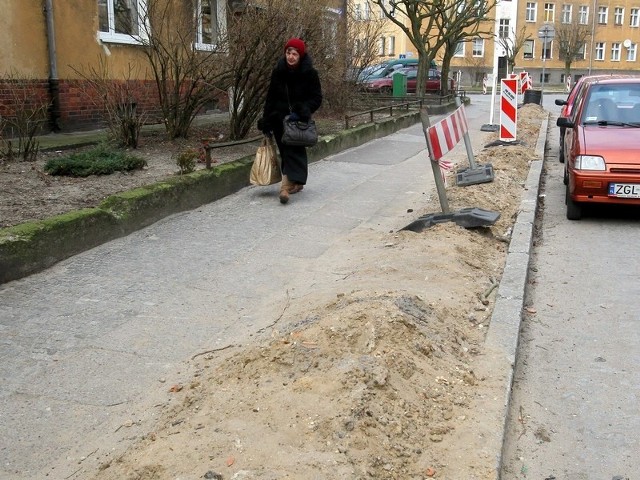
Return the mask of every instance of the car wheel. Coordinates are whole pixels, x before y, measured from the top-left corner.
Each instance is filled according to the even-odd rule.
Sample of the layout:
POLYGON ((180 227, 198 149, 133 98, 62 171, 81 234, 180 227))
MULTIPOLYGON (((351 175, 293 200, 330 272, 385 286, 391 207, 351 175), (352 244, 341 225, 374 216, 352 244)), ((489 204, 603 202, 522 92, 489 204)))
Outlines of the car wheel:
POLYGON ((564 158, 564 132, 565 131, 561 130, 560 135, 559 155, 559 161, 560 163, 564 163, 565 159, 564 158))
POLYGON ((566 204, 566 215, 567 219, 572 220, 580 220, 582 216, 582 206, 578 203, 572 200, 569 189, 569 187, 567 184, 566 191, 566 196, 565 200, 566 204))
POLYGON ((568 169, 565 163, 564 170, 564 176, 563 181, 564 185, 568 185, 569 184, 569 180, 568 169))
POLYGON ((380 88, 380 93, 384 95, 392 95, 392 87, 388 87, 386 86, 380 88))

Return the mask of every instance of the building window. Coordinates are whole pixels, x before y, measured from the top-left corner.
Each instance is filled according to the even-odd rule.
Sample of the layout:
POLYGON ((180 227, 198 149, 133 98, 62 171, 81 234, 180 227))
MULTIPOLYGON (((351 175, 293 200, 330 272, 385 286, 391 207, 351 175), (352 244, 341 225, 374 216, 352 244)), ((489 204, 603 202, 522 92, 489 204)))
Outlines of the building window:
POLYGON ((388 47, 387 45, 388 51, 388 55, 391 56, 395 56, 395 36, 390 36, 388 39, 388 47))
POLYGON ((555 4, 551 3, 545 3, 544 6, 544 21, 553 23, 554 22, 555 14, 555 4))
POLYGON ((611 60, 614 61, 620 61, 621 45, 620 43, 616 42, 612 43, 611 50, 611 60))
POLYGON ((99 34, 100 40, 107 42, 138 44, 145 37, 143 25, 143 15, 146 10, 146 0, 98 0, 99 34))
POLYGON ((361 5, 356 3, 354 13, 355 20, 362 20, 362 14, 361 5))
POLYGON ((547 41, 549 42, 541 42, 543 43, 542 52, 542 59, 543 59, 547 60, 552 59, 552 41, 547 41))
POLYGON ((564 24, 569 24, 571 23, 572 11, 572 5, 564 4, 562 7, 562 15, 561 22, 564 24))
POLYGON ((457 57, 464 57, 465 53, 465 44, 463 41, 456 43, 456 47, 454 52, 454 56, 457 57))
POLYGON ((627 50, 627 61, 631 62, 635 62, 636 61, 637 49, 637 44, 633 43, 627 50))
POLYGON ((605 54, 605 43, 603 42, 597 42, 595 46, 595 60, 600 60, 600 61, 604 60, 605 54))
POLYGON ((500 19, 499 22, 499 30, 498 34, 499 38, 508 38, 509 36, 509 19, 500 19))
POLYGON ((586 58, 586 43, 582 43, 581 47, 579 49, 576 54, 575 59, 578 60, 585 60, 586 58))
POLYGON ((370 20, 371 15, 370 6, 368 2, 365 2, 364 5, 364 9, 363 16, 364 20, 370 20))
POLYGON ((386 45, 385 38, 383 37, 381 37, 378 42, 378 55, 380 56, 384 56, 385 54, 385 43, 386 45))
POLYGON ((475 38, 473 39, 472 50, 472 56, 475 57, 483 57, 484 55, 484 39, 480 38, 475 38))
POLYGON ((624 12, 624 8, 622 7, 615 7, 614 12, 614 24, 617 25, 621 25, 623 24, 624 12))
POLYGON ((607 24, 608 16, 608 7, 604 6, 600 6, 599 8, 598 6, 598 23, 601 24, 605 25, 607 24))
POLYGON ((630 26, 633 27, 639 27, 640 25, 640 9, 636 8, 632 8, 630 11, 630 26))
POLYGON ((224 17, 224 12, 220 11, 224 2, 217 0, 197 0, 197 16, 196 49, 203 50, 210 50, 214 49, 220 37, 221 31, 221 26, 219 19, 224 17))
POLYGON ((523 55, 524 59, 533 59, 534 57, 534 40, 530 39, 526 39, 523 45, 523 55))
POLYGON ((579 24, 584 25, 588 25, 589 8, 588 6, 582 5, 578 9, 579 24))
POLYGON ((525 21, 530 22, 536 22, 537 4, 532 2, 527 2, 526 7, 525 17, 525 21))

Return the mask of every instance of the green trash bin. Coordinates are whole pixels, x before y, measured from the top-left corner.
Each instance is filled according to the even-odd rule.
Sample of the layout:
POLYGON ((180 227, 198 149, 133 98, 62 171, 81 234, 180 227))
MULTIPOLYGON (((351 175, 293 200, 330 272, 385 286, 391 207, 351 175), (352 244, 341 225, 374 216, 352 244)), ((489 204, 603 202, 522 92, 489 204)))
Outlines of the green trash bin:
POLYGON ((407 90, 407 78, 406 74, 399 72, 395 72, 392 76, 392 86, 393 84, 392 95, 395 97, 402 97, 406 96, 407 90))

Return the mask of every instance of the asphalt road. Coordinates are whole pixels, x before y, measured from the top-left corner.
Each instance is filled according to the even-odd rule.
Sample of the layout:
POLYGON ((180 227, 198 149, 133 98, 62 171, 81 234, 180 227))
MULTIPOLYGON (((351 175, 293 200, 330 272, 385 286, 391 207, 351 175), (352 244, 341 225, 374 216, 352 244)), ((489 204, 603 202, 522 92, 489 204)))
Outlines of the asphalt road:
MULTIPOLYGON (((562 181, 563 165, 558 162, 558 130, 552 127, 548 138, 543 210, 539 223, 526 302, 529 308, 522 325, 507 437, 504 449, 502 479, 572 480, 640 479, 640 262, 639 211, 614 208, 595 208, 579 221, 568 221, 565 215, 565 189, 562 181)), ((550 123, 554 124, 559 108, 552 103, 557 96, 545 95, 545 107, 553 114, 550 123)))

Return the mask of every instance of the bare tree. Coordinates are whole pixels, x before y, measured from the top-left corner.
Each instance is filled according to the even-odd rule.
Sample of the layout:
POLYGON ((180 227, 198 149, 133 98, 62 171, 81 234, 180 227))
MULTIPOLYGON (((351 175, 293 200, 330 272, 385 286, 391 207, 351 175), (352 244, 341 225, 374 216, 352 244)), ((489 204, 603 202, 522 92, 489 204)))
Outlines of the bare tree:
POLYGON ((142 107, 139 95, 143 93, 143 97, 147 97, 146 92, 140 91, 145 87, 134 78, 140 78, 140 68, 129 63, 121 80, 115 78, 105 58, 101 56, 96 66, 89 64, 86 69, 82 68, 78 69, 70 67, 87 82, 80 84, 84 96, 102 110, 112 140, 124 147, 137 148, 141 129, 147 116, 142 107))
MULTIPOLYGON (((441 72, 441 92, 447 92, 449 87, 448 81, 451 61, 461 43, 470 39, 487 37, 491 35, 491 24, 486 13, 487 4, 482 0, 454 0, 447 4, 447 8, 443 8, 437 18, 436 26, 443 34, 444 39, 441 72)), ((491 9, 496 4, 492 2, 491 9)))
POLYGON ((7 100, 7 105, 13 108, 8 115, 0 117, 0 158, 11 160, 21 157, 25 161, 35 161, 39 150, 39 142, 36 136, 47 122, 47 112, 51 105, 50 101, 39 87, 38 80, 14 69, 0 76, 0 83, 7 85, 5 96, 7 100))
POLYGON ((372 14, 367 18, 358 10, 353 2, 349 2, 347 12, 348 34, 344 45, 347 57, 349 60, 350 77, 357 78, 366 68, 370 67, 379 62, 380 55, 379 46, 385 32, 386 17, 376 14, 372 14))
MULTIPOLYGON (((194 117, 208 104, 216 100, 228 81, 229 71, 225 69, 226 63, 221 60, 227 50, 226 36, 222 33, 205 49, 198 48, 196 38, 197 25, 201 19, 200 14, 194 14, 193 2, 177 2, 173 0, 149 0, 145 11, 141 12, 143 33, 141 37, 146 47, 143 51, 148 60, 157 87, 163 119, 169 138, 187 137, 194 117)), ((216 25, 216 32, 225 31, 220 25, 216 25)), ((223 23, 224 19, 213 18, 212 21, 223 23)))
POLYGON ((450 62, 458 43, 464 38, 480 35, 479 24, 488 19, 487 15, 495 6, 495 0, 401 0, 389 2, 385 0, 374 0, 375 4, 381 8, 387 18, 397 25, 407 36, 418 52, 419 60, 417 84, 417 95, 424 95, 425 82, 431 62, 444 46, 445 51, 443 55, 443 90, 448 89, 447 78, 450 62))
POLYGON ((574 61, 584 59, 584 51, 587 41, 590 37, 591 33, 588 26, 579 24, 569 24, 561 23, 555 27, 555 38, 559 46, 559 57, 564 61, 565 67, 565 74, 569 75, 571 71, 571 66, 574 61))
POLYGON ((516 59, 518 54, 523 47, 526 41, 532 37, 527 34, 526 27, 523 26, 517 34, 513 29, 511 31, 513 35, 498 38, 498 44, 506 51, 507 68, 508 72, 513 72, 516 65, 516 59))

